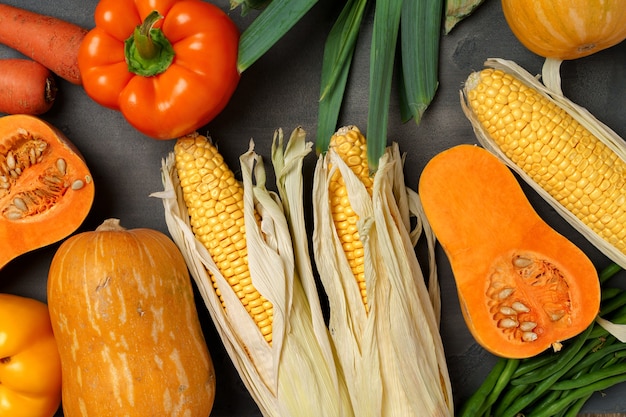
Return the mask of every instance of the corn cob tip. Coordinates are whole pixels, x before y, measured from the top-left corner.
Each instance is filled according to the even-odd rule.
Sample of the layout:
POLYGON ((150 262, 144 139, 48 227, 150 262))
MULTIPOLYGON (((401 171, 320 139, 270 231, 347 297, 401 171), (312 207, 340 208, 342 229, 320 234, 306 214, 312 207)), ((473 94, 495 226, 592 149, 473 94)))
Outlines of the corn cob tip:
MULTIPOLYGON (((356 280, 366 312, 369 312, 367 292, 365 281, 364 262, 364 250, 357 227, 358 216, 354 211, 349 200, 347 187, 340 171, 336 170, 332 175, 329 186, 331 213, 334 225, 343 248, 344 253, 356 280)), ((362 182, 371 196, 373 185, 373 179, 369 174, 367 158, 366 138, 355 125, 341 127, 330 139, 330 146, 362 182)))

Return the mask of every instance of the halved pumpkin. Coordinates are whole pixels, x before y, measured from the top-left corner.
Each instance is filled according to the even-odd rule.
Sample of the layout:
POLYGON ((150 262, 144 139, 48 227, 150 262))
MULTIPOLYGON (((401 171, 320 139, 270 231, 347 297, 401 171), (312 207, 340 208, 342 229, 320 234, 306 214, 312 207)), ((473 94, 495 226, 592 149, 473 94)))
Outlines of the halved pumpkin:
POLYGON ((95 193, 94 184, 88 166, 74 145, 55 127, 37 117, 26 115, 9 115, 0 118, 0 269, 17 256, 56 242, 68 236, 80 226, 91 209, 95 193))
POLYGON ((419 192, 427 218, 450 263, 454 275, 463 316, 469 329, 477 342, 494 355, 511 358, 522 358, 534 356, 552 346, 558 351, 561 342, 582 332, 595 318, 599 310, 600 287, 595 266, 580 249, 542 220, 531 205, 512 172, 494 156, 481 147, 469 145, 458 145, 437 155, 427 164, 420 177, 419 192))

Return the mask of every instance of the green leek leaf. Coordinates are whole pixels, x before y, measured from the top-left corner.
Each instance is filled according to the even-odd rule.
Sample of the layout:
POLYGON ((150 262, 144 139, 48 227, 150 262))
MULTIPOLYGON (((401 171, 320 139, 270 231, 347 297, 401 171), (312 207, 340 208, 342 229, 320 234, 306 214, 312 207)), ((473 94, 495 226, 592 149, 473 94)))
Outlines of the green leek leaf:
POLYGON ((317 0, 273 0, 254 20, 246 30, 242 33, 239 44, 238 65, 238 69, 241 74, 248 68, 280 39, 317 3, 317 0))
MULTIPOLYGON (((387 129, 390 97, 395 55, 395 48, 397 41, 403 0, 378 0, 376 3, 370 57, 370 77, 367 128, 367 151, 369 168, 372 173, 377 170, 380 157, 383 155, 387 142, 387 129)), ((412 2, 416 0, 408 0, 412 2)))
POLYGON ((416 123, 420 123, 423 114, 432 101, 438 88, 439 46, 443 7, 444 0, 422 0, 418 1, 404 1, 401 20, 401 51, 404 97, 412 115, 416 123))
POLYGON ((358 35, 367 0, 349 0, 332 27, 325 44, 322 68, 321 85, 316 142, 316 151, 322 153, 326 151, 331 137, 337 127, 337 123, 358 35))

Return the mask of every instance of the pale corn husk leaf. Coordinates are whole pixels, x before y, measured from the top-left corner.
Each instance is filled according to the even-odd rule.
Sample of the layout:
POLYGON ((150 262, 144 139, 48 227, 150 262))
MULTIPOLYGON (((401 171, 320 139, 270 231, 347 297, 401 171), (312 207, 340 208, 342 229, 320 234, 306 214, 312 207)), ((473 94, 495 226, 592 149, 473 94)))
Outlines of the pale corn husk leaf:
MULTIPOLYGON (((473 75, 470 75, 466 83, 466 87, 460 91, 461 107, 472 125, 477 138, 481 145, 499 158, 521 177, 573 227, 610 259, 622 267, 626 269, 626 255, 594 232, 594 231, 582 222, 540 186, 527 174, 507 157, 484 130, 466 101, 467 95, 466 91, 473 75)), ((559 92, 551 90, 524 69, 512 61, 493 58, 487 60, 484 65, 490 67, 502 70, 513 75, 565 110, 575 119, 622 159, 626 162, 626 146, 624 140, 611 129, 592 115, 588 110, 574 103, 559 92)))
POLYGON ((331 147, 325 156, 320 156, 315 169, 313 191, 314 227, 314 254, 321 280, 329 299, 330 313, 329 325, 340 363, 344 371, 356 415, 366 417, 418 415, 431 416, 453 416, 452 393, 437 319, 415 253, 411 233, 407 228, 408 196, 399 199, 404 207, 399 207, 394 192, 404 193, 406 189, 401 171, 396 169, 402 161, 396 144, 386 149, 375 177, 372 198, 363 185, 331 147), (366 285, 371 311, 366 315, 359 290, 333 225, 329 204, 329 180, 336 168, 341 171, 348 190, 350 204, 359 217, 358 228, 365 250, 366 285))
POLYGON ((428 290, 438 326, 441 321, 441 295, 440 286, 438 280, 438 274, 435 253, 436 237, 427 220, 421 201, 417 192, 410 188, 406 187, 410 212, 415 214, 417 224, 410 234, 413 245, 416 246, 420 233, 426 238, 429 261, 428 290))
POLYGON ((542 67, 542 81, 546 88, 559 96, 563 95, 561 84, 560 68, 563 60, 556 58, 546 58, 542 67))
POLYGON ((324 324, 321 315, 313 315, 311 306, 317 299, 308 300, 297 275, 290 233, 278 196, 265 189, 265 172, 261 158, 254 153, 252 143, 249 151, 240 157, 244 188, 244 207, 250 271, 253 285, 274 305, 273 344, 268 344, 220 272, 206 249, 193 235, 175 168, 173 155, 167 156, 162 166, 163 191, 152 195, 162 199, 169 232, 183 254, 191 273, 223 343, 242 380, 264 416, 352 416, 350 406, 346 407, 347 397, 334 363, 326 362, 329 339, 315 334, 314 329, 324 324), (207 271, 213 274, 226 305, 227 315, 216 294, 207 271), (260 228, 253 217, 255 209, 262 219, 260 228))
MULTIPOLYGON (((308 240, 303 207, 303 188, 302 170, 304 158, 311 153, 313 144, 306 141, 306 133, 301 127, 297 127, 292 133, 286 144, 282 129, 276 129, 272 144, 272 161, 275 173, 278 192, 284 209, 285 215, 291 231, 298 274, 308 299, 311 300, 310 306, 313 316, 323 317, 309 252, 308 240)), ((314 321, 316 335, 319 335, 320 343, 324 348, 328 363, 334 363, 332 348, 328 334, 327 328, 323 320, 314 321)))
POLYGON ((328 330, 324 321, 308 245, 308 234, 304 214, 303 200, 304 192, 303 177, 302 173, 304 158, 313 151, 313 142, 306 142, 306 132, 301 127, 297 127, 291 134, 286 144, 282 129, 276 130, 272 144, 272 161, 275 173, 277 187, 288 223, 290 228, 293 241, 297 272, 308 301, 312 316, 318 318, 312 322, 314 331, 328 367, 336 372, 329 372, 329 376, 337 390, 339 403, 334 409, 342 410, 342 415, 347 416, 353 414, 352 407, 345 382, 344 376, 335 358, 334 349, 328 330))
POLYGON ((485 0, 446 0, 445 9, 445 21, 444 26, 445 34, 448 34, 458 23, 472 14, 476 8, 480 6, 485 0))
POLYGON ((626 325, 622 324, 617 324, 605 319, 600 317, 596 317, 596 322, 608 332, 618 339, 621 343, 626 343, 626 325))

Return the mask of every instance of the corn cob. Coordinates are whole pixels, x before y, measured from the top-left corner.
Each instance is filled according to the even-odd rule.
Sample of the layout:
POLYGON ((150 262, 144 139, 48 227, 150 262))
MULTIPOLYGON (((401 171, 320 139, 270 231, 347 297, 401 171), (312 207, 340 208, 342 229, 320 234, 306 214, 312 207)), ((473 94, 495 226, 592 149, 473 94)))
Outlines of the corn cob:
MULTIPOLYGON (((331 210, 334 224, 339 238, 342 243, 343 249, 359 287, 364 306, 369 311, 364 269, 364 251, 357 227, 358 216, 351 207, 348 196, 346 185, 340 171, 336 170, 331 177, 329 186, 331 210)), ((350 126, 339 129, 331 138, 330 145, 364 184, 369 194, 371 195, 373 184, 373 179, 369 174, 367 159, 366 139, 356 126, 350 126)))
MULTIPOLYGON (((367 148, 371 145, 355 126, 342 127, 330 138, 328 151, 318 159, 313 180, 313 248, 320 279, 328 298, 330 314, 328 324, 341 368, 344 372, 355 415, 362 417, 423 415, 428 416, 453 416, 451 389, 436 313, 416 256, 413 232, 420 234, 422 230, 412 228, 411 215, 415 215, 416 223, 424 224, 425 218, 419 211, 418 195, 405 186, 402 168, 403 159, 396 143, 385 149, 374 177, 370 176, 370 165, 366 162, 367 148), (355 241, 358 246, 356 255, 351 255, 355 241), (351 230, 344 233, 343 224, 351 230)), ((431 288, 438 287, 435 269, 431 269, 431 288)))
MULTIPOLYGON (((271 344, 272 336, 273 305, 260 294, 252 284, 247 259, 248 255, 244 219, 243 188, 225 162, 215 146, 204 136, 194 133, 177 140, 174 149, 176 167, 185 202, 189 213, 192 229, 197 239, 204 245, 225 278, 259 328, 266 341, 271 344)), ((217 291, 215 278, 211 275, 214 287, 217 291)), ((222 307, 226 306, 218 291, 222 307)))
POLYGON ((624 159, 555 101, 550 99, 511 74, 500 69, 489 68, 469 76, 464 91, 468 106, 496 146, 523 172, 563 207, 607 243, 626 256, 626 163, 624 159))

